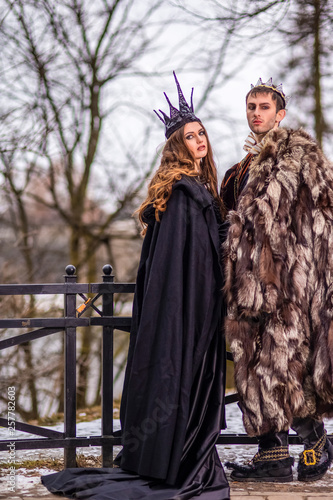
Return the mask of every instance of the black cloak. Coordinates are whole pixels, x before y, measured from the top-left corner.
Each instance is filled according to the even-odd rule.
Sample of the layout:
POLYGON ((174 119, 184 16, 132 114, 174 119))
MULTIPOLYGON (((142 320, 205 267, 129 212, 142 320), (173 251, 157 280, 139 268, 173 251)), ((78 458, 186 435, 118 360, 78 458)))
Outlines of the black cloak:
POLYGON ((219 229, 212 197, 203 184, 192 178, 185 177, 176 183, 160 222, 156 222, 153 208, 145 213, 148 226, 142 249, 133 307, 133 318, 128 359, 121 408, 121 417, 123 448, 116 461, 121 469, 70 469, 41 478, 43 483, 50 491, 78 498, 115 499, 188 499, 198 495, 204 500, 229 500, 229 486, 215 447, 220 430, 224 425, 225 347, 221 327, 222 305, 222 275, 219 260, 219 229))

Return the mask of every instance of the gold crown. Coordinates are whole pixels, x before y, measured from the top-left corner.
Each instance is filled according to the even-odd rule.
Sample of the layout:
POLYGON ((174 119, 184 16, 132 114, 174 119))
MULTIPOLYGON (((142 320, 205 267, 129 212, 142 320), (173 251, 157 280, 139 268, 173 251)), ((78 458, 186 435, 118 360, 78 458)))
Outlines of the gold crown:
POLYGON ((268 81, 264 83, 261 78, 259 78, 255 86, 251 84, 251 90, 256 87, 260 86, 261 87, 266 87, 278 93, 282 98, 284 102, 286 108, 291 96, 286 96, 283 90, 282 83, 278 84, 277 86, 273 84, 272 77, 268 80, 268 81))

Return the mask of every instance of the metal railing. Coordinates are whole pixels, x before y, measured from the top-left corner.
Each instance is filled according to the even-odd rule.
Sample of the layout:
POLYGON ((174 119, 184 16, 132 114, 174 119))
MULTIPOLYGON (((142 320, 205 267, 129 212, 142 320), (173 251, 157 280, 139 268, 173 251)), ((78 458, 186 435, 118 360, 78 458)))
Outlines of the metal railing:
MULTIPOLYGON (((0 328, 22 329, 33 328, 30 332, 17 335, 0 341, 0 350, 12 347, 63 331, 65 336, 64 347, 64 432, 16 421, 14 429, 32 434, 39 437, 25 439, 19 438, 9 440, 15 443, 15 450, 64 448, 64 467, 76 467, 76 447, 100 446, 102 451, 102 463, 105 468, 113 465, 113 447, 121 444, 120 431, 115 432, 113 426, 113 350, 114 330, 130 331, 131 317, 114 316, 115 293, 135 293, 135 283, 115 283, 111 265, 104 265, 102 283, 78 284, 75 266, 67 266, 63 284, 14 284, 0 285, 0 296, 58 294, 64 296, 64 316, 59 318, 36 318, 0 319, 0 328), (101 436, 76 436, 76 328, 90 326, 102 326, 102 376, 101 409, 102 413, 101 436), (88 308, 93 308, 97 316, 81 317, 88 308), (103 299, 101 309, 95 305, 99 298, 103 299), (77 308, 78 296, 85 301, 77 308), (87 298, 87 294, 94 294, 93 298, 87 298)), ((242 434, 229 434, 221 432, 217 444, 256 444, 258 439, 242 434)), ((226 405, 238 401, 238 394, 226 395, 226 405)), ((8 440, 0 440, 0 451, 8 450, 8 440)), ((291 444, 300 444, 298 436, 290 436, 289 440, 291 444)), ((8 418, 0 417, 0 426, 8 427, 8 418)), ((227 359, 232 360, 232 355, 228 351, 227 359)))

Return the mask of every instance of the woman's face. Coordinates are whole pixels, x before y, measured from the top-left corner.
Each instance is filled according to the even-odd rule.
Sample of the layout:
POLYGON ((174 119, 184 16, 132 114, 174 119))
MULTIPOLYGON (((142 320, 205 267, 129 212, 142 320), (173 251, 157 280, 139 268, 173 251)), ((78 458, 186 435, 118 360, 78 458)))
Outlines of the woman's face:
POLYGON ((197 122, 193 122, 185 124, 184 129, 184 140, 187 147, 194 159, 196 165, 199 166, 200 164, 200 159, 205 157, 208 151, 207 140, 204 128, 203 128, 201 123, 197 122))

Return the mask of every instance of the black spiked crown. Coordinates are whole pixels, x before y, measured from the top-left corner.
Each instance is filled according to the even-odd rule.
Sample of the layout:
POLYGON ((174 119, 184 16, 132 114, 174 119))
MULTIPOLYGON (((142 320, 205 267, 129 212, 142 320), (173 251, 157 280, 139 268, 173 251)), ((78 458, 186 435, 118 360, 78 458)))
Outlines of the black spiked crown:
POLYGON ((165 126, 165 135, 167 139, 177 130, 187 123, 198 121, 201 122, 201 120, 195 116, 193 106, 193 87, 191 93, 191 103, 190 107, 185 99, 182 91, 176 76, 175 72, 173 72, 177 88, 179 100, 179 110, 172 105, 165 91, 164 94, 169 105, 170 111, 170 117, 166 115, 163 111, 158 109, 162 116, 155 110, 154 111, 158 117, 163 123, 165 126))

